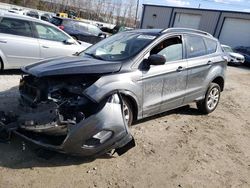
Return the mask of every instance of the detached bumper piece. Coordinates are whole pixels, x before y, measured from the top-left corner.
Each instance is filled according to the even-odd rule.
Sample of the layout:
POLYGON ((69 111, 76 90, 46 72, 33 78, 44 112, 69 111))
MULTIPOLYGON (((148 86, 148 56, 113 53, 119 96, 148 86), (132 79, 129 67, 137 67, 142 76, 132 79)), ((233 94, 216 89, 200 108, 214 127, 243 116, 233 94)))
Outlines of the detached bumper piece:
POLYGON ((62 116, 60 109, 55 103, 51 102, 39 104, 35 109, 30 109, 26 106, 22 108, 22 114, 17 117, 17 116, 4 113, 5 112, 0 113, 0 136, 3 141, 5 141, 9 139, 12 132, 31 142, 50 150, 54 150, 63 153, 80 156, 93 156, 95 157, 107 153, 112 150, 118 153, 120 156, 135 146, 134 140, 130 132, 129 132, 127 124, 125 120, 122 107, 123 107, 121 98, 118 94, 114 94, 111 98, 106 100, 104 103, 99 105, 97 112, 86 117, 83 113, 75 114, 73 119, 68 119, 62 116))

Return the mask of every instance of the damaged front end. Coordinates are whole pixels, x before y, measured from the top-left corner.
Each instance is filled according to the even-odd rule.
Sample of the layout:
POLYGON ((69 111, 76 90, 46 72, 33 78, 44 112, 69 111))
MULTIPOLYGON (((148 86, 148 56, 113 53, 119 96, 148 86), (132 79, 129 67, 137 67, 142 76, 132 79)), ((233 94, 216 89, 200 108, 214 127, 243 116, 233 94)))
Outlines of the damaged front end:
POLYGON ((74 155, 89 156, 95 156, 103 154, 115 149, 118 154, 122 154, 131 148, 135 146, 134 140, 128 129, 127 123, 124 118, 122 100, 120 94, 116 93, 104 99, 98 103, 84 95, 84 90, 100 78, 95 75, 82 76, 80 75, 45 77, 40 78, 29 75, 23 77, 20 82, 20 108, 17 112, 18 116, 5 114, 0 115, 0 132, 4 134, 7 139, 8 133, 12 132, 32 142, 48 149, 55 150, 60 152, 74 155))

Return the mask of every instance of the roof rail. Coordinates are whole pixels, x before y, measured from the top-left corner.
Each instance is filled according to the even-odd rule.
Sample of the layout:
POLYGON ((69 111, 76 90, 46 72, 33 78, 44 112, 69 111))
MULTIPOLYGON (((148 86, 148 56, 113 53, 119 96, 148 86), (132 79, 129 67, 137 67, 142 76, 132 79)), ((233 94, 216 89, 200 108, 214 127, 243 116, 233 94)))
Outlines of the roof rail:
POLYGON ((160 32, 163 33, 178 32, 189 32, 201 34, 209 36, 213 36, 211 34, 204 31, 194 29, 186 28, 166 28, 168 29, 164 29, 160 32))

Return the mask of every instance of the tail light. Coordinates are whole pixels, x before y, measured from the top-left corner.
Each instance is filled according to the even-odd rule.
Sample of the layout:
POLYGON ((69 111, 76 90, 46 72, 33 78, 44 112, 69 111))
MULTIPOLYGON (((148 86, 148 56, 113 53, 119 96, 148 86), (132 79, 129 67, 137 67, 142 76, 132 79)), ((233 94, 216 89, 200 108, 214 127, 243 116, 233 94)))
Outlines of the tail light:
POLYGON ((61 28, 59 29, 64 30, 64 26, 62 25, 58 26, 58 28, 61 28))

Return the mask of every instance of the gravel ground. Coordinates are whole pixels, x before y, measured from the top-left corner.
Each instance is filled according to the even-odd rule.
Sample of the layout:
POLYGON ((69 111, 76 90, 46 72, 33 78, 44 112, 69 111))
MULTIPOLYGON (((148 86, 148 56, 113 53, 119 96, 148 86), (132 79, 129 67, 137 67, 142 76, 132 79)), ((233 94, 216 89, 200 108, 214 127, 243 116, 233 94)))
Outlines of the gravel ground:
MULTIPOLYGON (((13 187, 107 187, 181 187, 185 188, 194 187, 209 187, 214 188, 231 187, 250 188, 250 68, 228 68, 225 90, 222 94, 221 100, 217 110, 208 116, 200 115, 193 103, 189 108, 185 107, 146 119, 138 123, 131 128, 136 141, 137 146, 122 156, 106 157, 95 159, 86 159, 76 158, 59 154, 51 154, 48 159, 38 157, 37 148, 29 144, 23 145, 23 141, 18 138, 14 138, 10 144, 0 144, 0 187, 6 188, 13 187)), ((17 103, 17 87, 20 76, 17 72, 5 72, 0 78, 0 110, 15 110, 17 103)))

